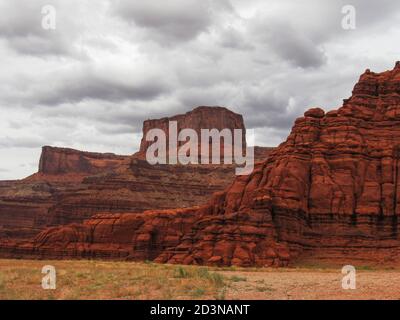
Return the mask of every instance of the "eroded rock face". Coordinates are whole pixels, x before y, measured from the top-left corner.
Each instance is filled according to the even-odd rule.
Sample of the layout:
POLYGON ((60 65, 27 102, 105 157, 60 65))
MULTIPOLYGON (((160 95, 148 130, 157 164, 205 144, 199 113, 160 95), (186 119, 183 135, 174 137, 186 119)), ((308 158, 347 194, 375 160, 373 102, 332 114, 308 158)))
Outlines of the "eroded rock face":
POLYGON ((287 140, 271 153, 267 160, 258 164, 251 175, 237 177, 225 192, 217 193, 206 207, 158 212, 147 212, 116 216, 97 216, 80 225, 48 229, 43 232, 24 248, 8 248, 20 252, 24 251, 36 257, 52 255, 74 257, 114 257, 132 259, 152 259, 159 262, 198 264, 257 266, 273 265, 280 266, 302 260, 361 263, 382 263, 386 265, 400 262, 400 241, 398 233, 398 216, 400 212, 399 164, 400 152, 400 63, 392 70, 381 73, 365 72, 355 86, 351 98, 344 100, 343 106, 325 114, 322 109, 313 108, 297 119, 287 140))
MULTIPOLYGON (((181 207, 191 207, 205 203, 214 192, 222 190, 233 181, 235 172, 233 165, 149 165, 139 152, 131 156, 123 156, 105 153, 84 152, 67 148, 43 147, 38 172, 25 179, 17 181, 0 181, 0 241, 12 242, 32 238, 45 228, 74 223, 80 223, 99 212, 118 213, 131 213, 154 209, 160 210, 181 207)), ((204 126, 209 129, 219 123, 233 129, 243 129, 242 117, 224 108, 200 107, 191 117, 185 116, 185 126, 195 125, 194 115, 199 116, 204 126), (224 119, 213 118, 216 114, 224 119), (209 124, 203 123, 208 120, 209 124)), ((257 159, 265 159, 272 149, 258 147, 255 155, 257 159)))
MULTIPOLYGON (((224 107, 214 107, 200 106, 191 111, 184 114, 158 119, 153 119, 144 121, 143 128, 143 135, 138 156, 145 157, 146 151, 153 141, 147 141, 146 138, 149 131, 153 129, 160 129, 166 134, 167 150, 168 153, 170 136, 169 137, 170 122, 177 122, 177 131, 178 133, 187 128, 192 129, 197 133, 198 139, 198 153, 200 156, 201 144, 201 129, 216 129, 220 132, 225 129, 227 129, 231 131, 233 138, 235 129, 239 129, 242 130, 242 142, 243 150, 245 150, 246 144, 246 137, 245 128, 242 115, 235 113, 224 107)), ((224 141, 221 141, 221 147, 220 154, 222 159, 224 154, 223 149, 224 141)), ((178 141, 178 147, 184 144, 185 142, 178 141)), ((209 144, 208 140, 205 144, 209 144)))
POLYGON ((120 167, 116 170, 105 175, 87 176, 79 186, 67 190, 59 195, 58 202, 49 210, 50 216, 47 222, 51 225, 55 225, 81 222, 95 214, 101 212, 117 213, 124 212, 138 212, 153 209, 165 209, 179 207, 191 207, 205 202, 214 192, 219 191, 228 185, 234 178, 234 166, 225 165, 210 165, 206 166, 200 165, 150 165, 144 160, 132 157, 130 163, 120 167))
POLYGON ((68 148, 60 148, 47 146, 43 146, 39 164, 39 174, 51 175, 70 174, 78 174, 91 175, 99 173, 103 173, 114 169, 121 165, 122 162, 127 160, 128 156, 122 156, 109 153, 103 153, 85 152, 68 148))

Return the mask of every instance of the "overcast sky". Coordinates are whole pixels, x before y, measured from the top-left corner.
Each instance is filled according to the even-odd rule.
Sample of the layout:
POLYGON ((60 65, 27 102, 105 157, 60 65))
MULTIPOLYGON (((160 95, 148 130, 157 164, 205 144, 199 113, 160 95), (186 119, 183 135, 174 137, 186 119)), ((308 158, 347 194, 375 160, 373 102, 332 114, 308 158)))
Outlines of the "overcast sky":
POLYGON ((83 150, 132 154, 137 150, 141 135, 142 120, 185 112, 199 105, 221 105, 243 114, 247 128, 256 128, 256 145, 275 146, 286 138, 294 120, 310 107, 319 106, 326 110, 340 107, 343 98, 347 98, 359 76, 367 67, 376 72, 391 69, 400 57, 399 50, 400 28, 400 5, 398 0, 357 0, 353 1, 289 0, 244 1, 236 0, 145 0, 98 1, 80 0, 0 0, 0 179, 22 178, 36 171, 42 145, 64 146, 83 150), (349 4, 356 8, 356 30, 342 29, 342 7, 349 4), (56 30, 42 29, 43 5, 53 5, 56 10, 56 30))

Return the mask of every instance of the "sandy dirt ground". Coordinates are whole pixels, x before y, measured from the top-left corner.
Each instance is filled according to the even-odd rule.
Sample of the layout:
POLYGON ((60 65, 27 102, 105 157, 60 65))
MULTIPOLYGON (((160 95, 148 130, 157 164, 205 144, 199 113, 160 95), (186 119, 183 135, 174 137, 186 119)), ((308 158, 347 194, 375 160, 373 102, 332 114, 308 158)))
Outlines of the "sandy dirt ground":
POLYGON ((287 269, 282 270, 247 272, 246 271, 222 272, 225 277, 232 280, 229 283, 229 290, 227 290, 226 299, 271 299, 275 300, 288 299, 333 299, 337 300, 362 299, 367 299, 371 300, 378 299, 400 299, 400 271, 386 270, 362 271, 356 271, 356 289, 342 289, 342 282, 343 275, 340 269, 324 269, 318 270, 296 269, 293 270, 287 269))
POLYGON ((66 299, 70 300, 87 299, 132 299, 136 300, 151 299, 173 300, 192 299, 242 300, 247 299, 259 299, 278 300, 297 299, 400 299, 400 269, 376 269, 364 266, 356 268, 355 279, 356 289, 343 289, 342 280, 345 275, 341 273, 341 267, 326 267, 304 266, 278 269, 266 268, 237 268, 233 267, 219 268, 192 266, 167 265, 150 263, 91 261, 84 260, 64 261, 15 260, 0 259, 0 299, 66 299), (41 268, 45 265, 54 266, 57 276, 55 290, 43 290, 42 285, 43 274, 41 268))

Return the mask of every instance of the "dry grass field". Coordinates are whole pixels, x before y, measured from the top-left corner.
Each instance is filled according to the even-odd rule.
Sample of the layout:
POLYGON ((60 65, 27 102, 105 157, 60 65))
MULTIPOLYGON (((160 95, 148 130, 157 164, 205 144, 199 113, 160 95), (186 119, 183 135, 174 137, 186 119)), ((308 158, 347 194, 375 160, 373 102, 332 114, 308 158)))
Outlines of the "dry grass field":
POLYGON ((166 265, 150 263, 92 261, 81 260, 72 261, 0 260, 0 299, 192 299, 400 299, 400 270, 374 270, 368 267, 362 267, 357 270, 357 288, 353 290, 343 290, 341 284, 342 276, 340 268, 302 267, 277 269, 249 268, 217 268, 190 266, 166 265), (43 274, 41 273, 43 265, 53 265, 57 270, 56 290, 43 290, 41 284, 43 274))

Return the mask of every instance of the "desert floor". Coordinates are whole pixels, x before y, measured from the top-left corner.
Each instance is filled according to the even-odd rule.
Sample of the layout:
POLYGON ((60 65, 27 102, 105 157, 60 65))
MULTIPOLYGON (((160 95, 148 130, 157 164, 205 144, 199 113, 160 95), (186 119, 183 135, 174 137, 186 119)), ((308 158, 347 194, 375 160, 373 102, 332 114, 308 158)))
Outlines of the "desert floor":
POLYGON ((152 263, 118 262, 88 261, 84 260, 70 261, 18 260, 0 260, 0 299, 400 299, 400 269, 373 269, 369 267, 360 267, 356 272, 356 289, 343 290, 342 285, 343 275, 340 268, 308 266, 278 269, 262 268, 217 268, 190 266, 164 265, 152 263), (56 271, 56 290, 42 289, 42 267, 46 265, 54 266, 56 271))

